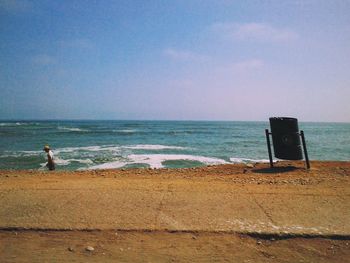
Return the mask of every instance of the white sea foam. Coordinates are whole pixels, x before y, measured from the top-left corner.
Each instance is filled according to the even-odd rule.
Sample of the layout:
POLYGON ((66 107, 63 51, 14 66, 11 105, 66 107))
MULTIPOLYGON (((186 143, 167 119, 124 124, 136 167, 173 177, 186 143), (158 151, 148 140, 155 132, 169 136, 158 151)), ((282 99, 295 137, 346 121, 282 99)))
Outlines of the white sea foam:
POLYGON ((100 150, 100 146, 88 146, 86 147, 70 147, 58 148, 54 150, 54 152, 59 153, 63 152, 66 153, 74 152, 79 151, 98 151, 100 150))
POLYGON ((1 154, 0 156, 1 158, 12 157, 21 157, 34 156, 38 155, 43 152, 41 151, 4 151, 5 154, 1 154))
POLYGON ((0 123, 0 126, 12 126, 15 124, 13 123, 0 123))
POLYGON ((128 158, 134 161, 132 162, 135 163, 144 163, 148 164, 152 168, 161 168, 163 167, 162 163, 166 161, 186 160, 187 161, 196 161, 209 165, 224 164, 228 163, 224 160, 216 158, 200 156, 190 155, 167 154, 166 154, 147 154, 143 155, 129 155, 128 158))
POLYGON ((166 161, 175 161, 180 160, 193 161, 197 161, 207 165, 227 164, 227 162, 221 159, 201 156, 189 155, 167 154, 148 154, 140 155, 132 154, 127 156, 127 161, 121 161, 119 160, 111 162, 101 164, 87 167, 88 168, 80 168, 80 170, 108 169, 113 169, 120 168, 126 165, 131 164, 148 164, 152 168, 160 168, 164 167, 162 163, 166 161))
POLYGON ((128 163, 119 161, 112 161, 114 162, 110 162, 97 165, 91 166, 87 168, 81 168, 78 170, 87 170, 104 169, 113 169, 120 168, 126 165, 128 163))
MULTIPOLYGON (((61 166, 66 166, 72 163, 73 162, 77 162, 83 164, 89 164, 87 165, 93 164, 93 161, 89 159, 62 159, 58 157, 55 157, 54 160, 55 164, 61 166)), ((44 167, 46 164, 47 163, 44 163, 44 167)), ((40 165, 43 166, 43 164, 40 165)))
POLYGON ((121 148, 117 146, 105 145, 103 146, 91 146, 73 147, 69 147, 59 148, 55 150, 54 151, 58 153, 63 152, 67 153, 71 152, 82 151, 89 151, 93 152, 106 151, 119 151, 120 149, 121 148))
POLYGON ((19 152, 24 153, 30 155, 36 155, 43 152, 44 151, 38 150, 36 151, 21 151, 19 152))
POLYGON ((84 164, 93 164, 94 162, 90 159, 72 159, 72 161, 74 161, 84 164))
POLYGON ((153 145, 141 144, 139 145, 115 146, 113 145, 91 146, 73 147, 69 147, 59 148, 55 150, 54 151, 58 153, 61 152, 66 152, 64 153, 79 151, 88 151, 95 152, 104 151, 119 152, 123 149, 138 150, 158 150, 171 149, 175 149, 179 150, 186 149, 185 147, 174 146, 160 145, 153 145))
POLYGON ((59 130, 76 131, 74 132, 86 132, 89 130, 79 128, 71 127, 58 127, 59 130))
POLYGON ((68 160, 64 160, 70 163, 73 162, 77 162, 83 164, 93 164, 93 161, 90 159, 66 159, 68 160))
MULTIPOLYGON (((96 152, 100 151, 104 151, 117 150, 116 147, 105 147, 105 148, 98 146, 88 146, 86 147, 69 147, 53 149, 52 150, 54 154, 67 153, 69 153, 81 151, 92 151, 92 152, 96 151, 96 152)), ((34 155, 43 154, 43 151, 41 150, 37 150, 39 151, 18 151, 18 152, 20 156, 25 155, 34 155)))
POLYGON ((4 123, 0 123, 0 126, 14 126, 29 125, 33 123, 29 123, 15 122, 17 123, 11 122, 2 122, 4 123))
POLYGON ((145 144, 141 144, 137 145, 125 146, 122 147, 127 149, 144 150, 156 150, 173 149, 185 149, 184 147, 176 146, 159 145, 145 144))
POLYGON ((267 159, 257 159, 241 158, 234 157, 230 158, 230 160, 232 163, 266 163, 270 161, 267 159))
MULTIPOLYGON (((133 150, 162 150, 169 149, 180 150, 187 149, 186 147, 174 146, 160 145, 144 144, 141 144, 137 145, 118 146, 112 145, 105 145, 97 146, 99 145, 91 146, 70 147, 66 147, 54 149, 51 150, 55 153, 53 154, 65 153, 69 153, 82 151, 93 152, 100 152, 107 151, 115 153, 117 152, 118 153, 124 149, 133 150)), ((38 150, 34 151, 25 150, 23 151, 9 152, 11 156, 14 155, 14 156, 19 155, 21 156, 26 155, 37 155, 43 153, 43 151, 42 150, 38 150)))
POLYGON ((62 166, 65 166, 70 164, 70 161, 68 160, 61 159, 58 157, 54 157, 54 160, 55 164, 62 166))
POLYGON ((121 129, 119 130, 113 130, 113 132, 120 133, 134 133, 137 131, 133 129, 121 129))
POLYGON ((40 163, 40 167, 39 170, 45 170, 47 162, 46 164, 46 162, 44 163, 40 163))

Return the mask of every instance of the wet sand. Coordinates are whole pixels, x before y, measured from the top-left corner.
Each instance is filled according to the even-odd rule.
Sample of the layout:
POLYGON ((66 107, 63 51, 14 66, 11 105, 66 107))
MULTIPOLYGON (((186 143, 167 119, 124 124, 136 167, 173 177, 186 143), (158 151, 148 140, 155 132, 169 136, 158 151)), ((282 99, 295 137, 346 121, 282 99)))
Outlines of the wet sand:
POLYGON ((306 171, 302 162, 280 162, 275 169, 269 169, 268 164, 242 165, 225 165, 187 169, 146 169, 79 171, 74 172, 0 171, 0 262, 189 262, 350 262, 350 162, 311 162, 312 170, 306 171), (92 246, 95 251, 86 251, 86 246, 92 246))

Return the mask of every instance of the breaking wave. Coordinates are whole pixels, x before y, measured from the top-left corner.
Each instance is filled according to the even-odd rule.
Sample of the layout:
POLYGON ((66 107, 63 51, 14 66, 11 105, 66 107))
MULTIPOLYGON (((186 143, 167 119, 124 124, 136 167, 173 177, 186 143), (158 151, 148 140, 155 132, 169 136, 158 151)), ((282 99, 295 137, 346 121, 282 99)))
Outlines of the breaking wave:
POLYGON ((112 130, 113 132, 118 133, 128 133, 126 134, 130 133, 134 133, 138 130, 132 129, 122 129, 118 130, 112 130))
POLYGON ((86 132, 89 130, 73 127, 58 127, 59 130, 69 131, 76 132, 86 132))
POLYGON ((172 149, 176 149, 180 150, 187 149, 184 147, 176 146, 158 145, 138 144, 140 145, 123 146, 122 148, 138 150, 159 150, 172 149))
POLYGON ((31 125, 36 124, 38 123, 26 122, 2 122, 1 121, 0 126, 16 126, 31 125))
POLYGON ((91 170, 98 169, 113 169, 120 168, 126 165, 131 164, 147 164, 151 168, 162 168, 164 167, 163 163, 167 161, 194 161, 202 163, 204 165, 210 165, 227 164, 228 162, 224 160, 216 158, 200 156, 190 155, 166 154, 149 154, 139 155, 133 154, 127 156, 127 161, 119 161, 121 160, 101 164, 88 167, 87 169, 91 170))
POLYGON ((232 163, 267 163, 270 161, 267 159, 255 159, 243 158, 238 158, 234 157, 230 158, 230 160, 232 163))
POLYGON ((104 151, 119 152, 124 149, 137 150, 157 150, 174 149, 181 150, 186 149, 185 147, 173 146, 162 145, 144 144, 140 144, 138 145, 128 145, 124 146, 122 145, 118 146, 112 145, 92 146, 71 147, 69 147, 54 149, 54 152, 60 153, 61 152, 65 152, 84 151, 88 151, 95 152, 104 151))

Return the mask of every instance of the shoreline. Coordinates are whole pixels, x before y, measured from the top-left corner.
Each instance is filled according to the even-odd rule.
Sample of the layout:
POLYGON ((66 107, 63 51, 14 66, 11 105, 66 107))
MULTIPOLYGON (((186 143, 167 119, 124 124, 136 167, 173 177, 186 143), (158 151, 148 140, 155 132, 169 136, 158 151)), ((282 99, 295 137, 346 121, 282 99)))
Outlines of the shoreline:
MULTIPOLYGON (((236 167, 234 166, 240 167, 242 166, 248 168, 259 166, 268 166, 269 168, 269 160, 263 161, 235 162, 229 162, 221 164, 213 164, 203 165, 192 167, 131 167, 104 168, 98 168, 94 169, 88 168, 79 168, 75 170, 68 169, 64 169, 64 166, 56 166, 56 170, 50 172, 56 173, 60 172, 65 173, 83 172, 100 171, 145 171, 149 170, 160 171, 179 171, 194 170, 198 169, 203 170, 203 169, 215 167, 220 169, 220 167, 229 166, 236 167)), ((350 160, 310 160, 310 164, 316 164, 316 166, 328 167, 333 167, 345 165, 350 162, 350 160)), ((299 169, 301 169, 306 167, 304 160, 297 161, 287 160, 277 160, 273 160, 274 165, 278 168, 285 166, 294 166, 299 169)), ((21 172, 19 173, 27 172, 32 173, 37 172, 38 174, 42 173, 49 172, 47 168, 25 169, 20 169, 14 168, 12 169, 0 169, 0 176, 2 172, 21 172)), ((105 163, 100 164, 105 166, 105 163)), ((310 170, 314 169, 312 166, 310 170)))

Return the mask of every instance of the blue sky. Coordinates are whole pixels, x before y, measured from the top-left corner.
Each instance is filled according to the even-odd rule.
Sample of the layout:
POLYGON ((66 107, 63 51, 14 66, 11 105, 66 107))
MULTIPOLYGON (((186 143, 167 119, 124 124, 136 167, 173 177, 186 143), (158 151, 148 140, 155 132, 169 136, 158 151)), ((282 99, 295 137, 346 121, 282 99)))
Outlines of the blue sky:
POLYGON ((218 120, 266 120, 271 116, 292 116, 304 121, 339 121, 350 122, 350 0, 272 1, 205 0, 143 1, 58 1, 0 0, 0 119, 123 119, 218 120))

